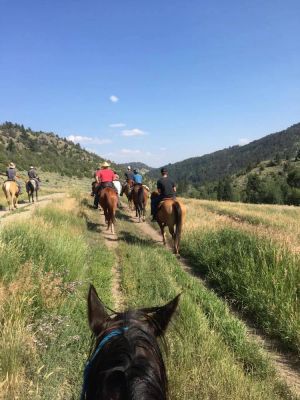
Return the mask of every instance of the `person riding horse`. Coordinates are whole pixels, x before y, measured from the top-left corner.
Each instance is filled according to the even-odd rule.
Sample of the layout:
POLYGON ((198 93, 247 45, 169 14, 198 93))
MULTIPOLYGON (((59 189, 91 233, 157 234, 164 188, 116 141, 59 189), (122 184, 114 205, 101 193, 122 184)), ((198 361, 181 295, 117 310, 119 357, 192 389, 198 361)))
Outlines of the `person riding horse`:
POLYGON ((139 174, 137 169, 134 169, 133 173, 134 175, 133 174, 133 179, 134 185, 142 185, 142 181, 143 179, 141 174, 139 174))
POLYGON ((35 166, 30 166, 30 170, 29 168, 28 174, 29 180, 34 180, 36 184, 36 190, 39 190, 40 185, 40 181, 35 168, 33 167, 35 166))
POLYGON ((162 177, 157 181, 157 188, 159 195, 156 197, 151 198, 151 209, 152 221, 156 221, 156 213, 157 215, 158 206, 160 202, 166 199, 175 199, 176 197, 176 186, 174 182, 171 178, 168 177, 168 172, 166 168, 162 168, 161 173, 162 177))
POLYGON ((125 181, 122 186, 122 190, 120 194, 120 196, 123 196, 123 194, 125 191, 126 187, 129 187, 130 190, 129 191, 130 193, 131 187, 131 182, 135 181, 134 180, 134 171, 133 173, 130 165, 129 167, 128 165, 127 170, 124 175, 125 177, 125 181))
POLYGON ((94 208, 98 209, 100 193, 103 188, 108 187, 114 188, 113 182, 114 178, 114 171, 109 168, 110 164, 106 161, 101 164, 101 169, 95 172, 96 184, 94 188, 95 195, 94 200, 94 208))
POLYGON ((22 194, 22 190, 21 185, 19 181, 17 181, 16 171, 16 167, 14 163, 12 162, 11 161, 6 171, 7 180, 10 181, 15 181, 19 189, 18 193, 16 194, 18 195, 22 194))

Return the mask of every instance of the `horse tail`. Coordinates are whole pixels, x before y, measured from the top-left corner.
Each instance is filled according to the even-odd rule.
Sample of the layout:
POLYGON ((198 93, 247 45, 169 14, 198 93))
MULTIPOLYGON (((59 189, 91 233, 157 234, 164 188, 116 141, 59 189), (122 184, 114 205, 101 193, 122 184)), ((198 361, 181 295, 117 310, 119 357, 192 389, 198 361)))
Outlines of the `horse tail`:
POLYGON ((180 242, 182 232, 183 222, 183 215, 181 206, 179 202, 177 201, 175 201, 173 207, 174 207, 175 215, 175 223, 176 227, 175 234, 175 245, 178 250, 180 242))

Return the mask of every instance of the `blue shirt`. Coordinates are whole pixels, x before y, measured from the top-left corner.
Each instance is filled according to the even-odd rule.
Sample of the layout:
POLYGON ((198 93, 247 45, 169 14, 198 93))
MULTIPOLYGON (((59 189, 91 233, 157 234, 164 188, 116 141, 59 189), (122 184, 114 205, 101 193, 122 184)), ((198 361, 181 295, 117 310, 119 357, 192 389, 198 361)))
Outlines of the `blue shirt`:
POLYGON ((134 174, 133 178, 134 182, 134 183, 138 184, 142 184, 142 176, 139 174, 134 174))

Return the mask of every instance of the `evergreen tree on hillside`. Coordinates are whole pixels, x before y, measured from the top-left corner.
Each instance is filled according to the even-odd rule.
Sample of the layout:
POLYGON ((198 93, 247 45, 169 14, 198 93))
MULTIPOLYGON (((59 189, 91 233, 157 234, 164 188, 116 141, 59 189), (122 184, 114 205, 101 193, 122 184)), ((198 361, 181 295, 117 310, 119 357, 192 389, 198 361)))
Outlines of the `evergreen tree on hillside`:
POLYGON ((287 182, 291 187, 296 188, 300 188, 300 168, 293 168, 288 174, 287 178, 287 182))

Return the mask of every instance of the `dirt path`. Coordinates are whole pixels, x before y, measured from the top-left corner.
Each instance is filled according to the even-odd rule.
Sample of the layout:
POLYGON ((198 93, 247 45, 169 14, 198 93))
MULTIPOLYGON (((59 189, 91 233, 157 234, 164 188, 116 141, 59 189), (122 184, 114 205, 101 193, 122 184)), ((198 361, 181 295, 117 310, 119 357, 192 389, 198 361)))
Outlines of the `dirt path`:
POLYGON ((112 293, 114 301, 114 309, 117 311, 123 311, 125 307, 124 300, 122 295, 121 284, 120 261, 117 250, 118 244, 118 238, 117 233, 112 234, 110 230, 108 232, 103 212, 100 212, 100 226, 101 232, 105 242, 106 246, 114 252, 116 257, 116 262, 112 270, 112 293))
MULTIPOLYGON (((276 342, 269 339, 252 327, 235 312, 234 312, 237 318, 242 319, 247 328, 248 335, 251 339, 256 341, 262 347, 269 357, 273 364, 276 370, 278 375, 289 387, 297 396, 300 396, 300 367, 299 359, 292 354, 284 353, 279 350, 276 342)), ((159 245, 163 245, 160 233, 153 228, 149 223, 138 223, 137 218, 134 217, 132 212, 127 209, 129 208, 124 208, 123 211, 138 228, 144 234, 150 237, 153 241, 159 245)), ((198 279, 206 286, 207 286, 204 280, 195 272, 186 259, 180 258, 179 262, 184 270, 198 279)), ((171 252, 172 250, 171 245, 168 245, 171 252)))
POLYGON ((64 193, 56 193, 48 195, 41 197, 38 202, 32 203, 22 203, 18 205, 18 209, 14 211, 0 211, 0 227, 17 220, 23 219, 29 217, 37 208, 41 208, 45 206, 54 200, 61 198, 67 195, 64 193))

